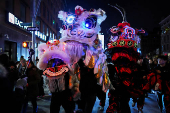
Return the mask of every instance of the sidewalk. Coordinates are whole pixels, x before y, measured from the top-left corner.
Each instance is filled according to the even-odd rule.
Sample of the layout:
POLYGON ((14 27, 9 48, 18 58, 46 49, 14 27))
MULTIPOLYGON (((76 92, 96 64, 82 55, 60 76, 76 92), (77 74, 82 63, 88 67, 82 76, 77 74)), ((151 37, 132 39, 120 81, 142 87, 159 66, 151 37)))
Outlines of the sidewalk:
MULTIPOLYGON (((51 96, 49 91, 48 88, 44 88, 45 94, 45 95, 46 96, 37 98, 38 112, 39 113, 50 113, 50 108, 51 96)), ((157 99, 155 94, 150 94, 149 92, 148 97, 149 98, 145 98, 145 102, 143 110, 143 113, 161 113, 158 106, 157 99)), ((106 93, 106 101, 104 109, 104 111, 99 111, 98 109, 99 105, 99 101, 100 102, 98 98, 96 98, 96 101, 94 106, 93 109, 92 113, 106 113, 106 110, 109 105, 109 99, 106 93)), ((131 113, 138 113, 137 105, 136 104, 133 108, 132 105, 132 100, 131 98, 129 104, 131 111, 131 113)), ((32 113, 32 106, 30 102, 29 101, 28 110, 27 108, 27 113, 32 113)), ((60 109, 60 113, 65 113, 64 109, 63 109, 61 105, 60 109)), ((77 110, 77 107, 76 108, 77 110)))

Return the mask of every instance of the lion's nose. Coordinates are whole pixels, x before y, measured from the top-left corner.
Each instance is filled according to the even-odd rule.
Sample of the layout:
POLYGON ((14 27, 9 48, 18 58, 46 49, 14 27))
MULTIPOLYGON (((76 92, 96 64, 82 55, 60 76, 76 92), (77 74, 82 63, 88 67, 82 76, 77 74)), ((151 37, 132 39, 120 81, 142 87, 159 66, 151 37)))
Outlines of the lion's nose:
POLYGON ((78 31, 77 34, 80 35, 81 31, 78 31))
POLYGON ((83 32, 80 30, 76 33, 79 35, 83 32))

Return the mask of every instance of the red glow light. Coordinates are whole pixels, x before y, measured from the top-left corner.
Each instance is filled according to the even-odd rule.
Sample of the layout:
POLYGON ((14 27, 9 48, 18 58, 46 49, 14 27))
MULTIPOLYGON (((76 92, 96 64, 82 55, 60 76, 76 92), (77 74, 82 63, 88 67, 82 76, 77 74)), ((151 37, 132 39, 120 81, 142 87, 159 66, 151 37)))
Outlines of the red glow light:
POLYGON ((27 47, 27 43, 26 42, 22 42, 24 43, 22 44, 25 49, 27 47))

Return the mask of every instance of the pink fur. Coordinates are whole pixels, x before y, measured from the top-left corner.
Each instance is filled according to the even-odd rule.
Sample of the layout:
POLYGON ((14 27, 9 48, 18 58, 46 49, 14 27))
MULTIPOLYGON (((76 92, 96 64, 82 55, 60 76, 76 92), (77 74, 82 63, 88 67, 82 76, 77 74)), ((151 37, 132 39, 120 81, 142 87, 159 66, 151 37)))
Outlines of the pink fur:
POLYGON ((38 68, 44 70, 47 68, 48 61, 51 59, 58 58, 63 60, 66 64, 70 64, 70 58, 64 51, 58 50, 50 50, 52 51, 47 51, 43 54, 42 54, 40 59, 39 60, 38 64, 37 65, 38 68))

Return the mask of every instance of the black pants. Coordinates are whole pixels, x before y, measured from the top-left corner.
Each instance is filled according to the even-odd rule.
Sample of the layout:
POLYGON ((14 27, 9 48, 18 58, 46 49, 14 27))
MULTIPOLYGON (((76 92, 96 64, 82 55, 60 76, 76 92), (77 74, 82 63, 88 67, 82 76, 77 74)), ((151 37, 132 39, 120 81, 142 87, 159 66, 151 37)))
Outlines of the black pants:
POLYGON ((98 94, 92 94, 88 95, 83 93, 81 93, 81 100, 78 106, 80 110, 81 108, 83 111, 83 113, 91 113, 96 100, 96 95, 98 94))
POLYGON ((105 106, 106 94, 102 89, 102 86, 98 85, 97 86, 97 97, 99 98, 100 102, 100 106, 104 107, 105 106))
POLYGON ((142 108, 143 109, 145 99, 145 95, 143 95, 138 98, 136 98, 132 97, 134 103, 138 102, 137 103, 137 107, 139 108, 142 108))
POLYGON ((22 113, 26 113, 28 105, 28 101, 31 101, 33 108, 33 113, 37 113, 37 97, 30 97, 26 96, 24 102, 23 106, 22 113))
POLYGON ((19 88, 15 88, 15 111, 16 113, 20 113, 21 111, 24 100, 25 95, 24 90, 23 90, 19 88))
POLYGON ((157 95, 158 104, 161 111, 162 111, 162 94, 158 92, 157 95))
POLYGON ((159 95, 157 95, 158 97, 157 98, 159 107, 162 113, 166 113, 164 112, 169 113, 170 113, 170 105, 169 94, 167 95, 168 94, 164 94, 160 92, 156 93, 159 95))
POLYGON ((50 108, 50 113, 59 113, 60 109, 61 104, 64 109, 66 113, 73 113, 75 107, 74 104, 71 94, 71 92, 69 91, 64 91, 60 92, 52 93, 51 101, 50 108))
POLYGON ((129 104, 130 97, 127 95, 129 94, 124 92, 122 95, 122 92, 110 90, 109 95, 110 93, 109 102, 109 107, 107 109, 106 113, 114 113, 116 111, 119 113, 131 113, 130 109, 129 104))

